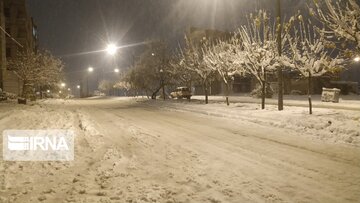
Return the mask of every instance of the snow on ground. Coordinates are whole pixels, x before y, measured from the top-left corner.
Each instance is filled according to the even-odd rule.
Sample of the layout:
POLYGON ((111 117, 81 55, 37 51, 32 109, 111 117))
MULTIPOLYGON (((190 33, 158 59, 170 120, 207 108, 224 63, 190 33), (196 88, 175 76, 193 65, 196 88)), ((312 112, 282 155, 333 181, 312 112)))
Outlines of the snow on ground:
POLYGON ((354 112, 342 110, 314 109, 314 116, 307 115, 307 109, 302 107, 286 107, 286 111, 278 112, 274 106, 268 106, 266 110, 258 110, 258 104, 236 103, 228 107, 218 101, 207 106, 198 101, 151 101, 143 99, 123 98, 99 98, 83 100, 46 100, 24 106, 11 103, 0 103, 0 131, 7 129, 36 129, 53 128, 73 129, 76 134, 75 162, 5 162, 0 159, 0 202, 38 203, 43 202, 109 203, 118 202, 207 202, 211 203, 238 202, 357 202, 360 198, 359 116, 358 112, 354 112))
MULTIPOLYGON (((309 115, 308 107, 285 106, 285 111, 278 111, 276 105, 267 105, 265 110, 261 110, 259 104, 251 103, 236 103, 240 101, 235 99, 230 106, 226 106, 224 102, 224 98, 219 97, 213 98, 211 97, 210 103, 206 105, 200 100, 193 100, 190 102, 186 100, 171 100, 164 102, 160 100, 155 102, 153 101, 147 102, 147 104, 173 111, 185 111, 194 112, 206 115, 225 118, 236 119, 240 121, 246 121, 258 124, 264 126, 270 126, 285 129, 295 130, 299 135, 313 139, 318 139, 335 143, 346 143, 357 146, 360 146, 360 110, 342 110, 330 108, 314 108, 313 111, 314 111, 313 115, 309 115)), ((293 102, 292 105, 303 104, 300 102, 293 102)))

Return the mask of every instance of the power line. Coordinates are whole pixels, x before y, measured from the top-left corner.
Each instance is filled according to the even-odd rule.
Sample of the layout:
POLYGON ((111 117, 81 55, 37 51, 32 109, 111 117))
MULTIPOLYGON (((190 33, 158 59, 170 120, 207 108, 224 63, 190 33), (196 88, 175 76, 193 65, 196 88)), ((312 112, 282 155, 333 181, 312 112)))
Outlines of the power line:
POLYGON ((22 45, 8 33, 7 34, 6 29, 5 31, 1 25, 0 28, 12 41, 13 41, 22 48, 23 48, 23 45, 22 45))

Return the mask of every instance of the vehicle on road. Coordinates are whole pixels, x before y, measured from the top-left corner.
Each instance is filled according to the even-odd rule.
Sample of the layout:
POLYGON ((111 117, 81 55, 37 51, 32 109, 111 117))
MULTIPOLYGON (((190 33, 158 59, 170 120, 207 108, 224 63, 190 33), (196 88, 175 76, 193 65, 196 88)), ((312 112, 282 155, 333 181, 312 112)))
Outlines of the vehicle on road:
POLYGON ((187 87, 180 87, 176 88, 176 90, 170 93, 170 96, 173 98, 181 99, 184 98, 190 99, 192 95, 191 96, 191 92, 189 88, 187 87))

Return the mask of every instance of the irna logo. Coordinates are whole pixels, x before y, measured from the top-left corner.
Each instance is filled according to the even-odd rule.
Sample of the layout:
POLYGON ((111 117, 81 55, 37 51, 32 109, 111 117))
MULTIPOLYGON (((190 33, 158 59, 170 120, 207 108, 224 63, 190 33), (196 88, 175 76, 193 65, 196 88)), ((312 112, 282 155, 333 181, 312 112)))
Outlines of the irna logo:
POLYGON ((73 131, 67 130, 7 130, 3 132, 3 154, 5 160, 14 161, 42 161, 61 160, 68 161, 74 159, 74 135, 73 131))

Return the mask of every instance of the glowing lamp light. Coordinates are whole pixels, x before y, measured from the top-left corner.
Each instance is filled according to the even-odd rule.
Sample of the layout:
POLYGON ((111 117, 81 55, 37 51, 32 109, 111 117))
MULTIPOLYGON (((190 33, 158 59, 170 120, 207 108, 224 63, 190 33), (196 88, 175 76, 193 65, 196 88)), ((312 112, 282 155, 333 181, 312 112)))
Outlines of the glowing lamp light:
POLYGON ((111 55, 115 55, 117 51, 118 48, 117 47, 115 44, 109 44, 106 49, 107 53, 111 55))
POLYGON ((65 87, 67 85, 65 83, 61 83, 61 87, 65 87))
POLYGON ((93 72, 94 70, 94 68, 93 67, 89 67, 88 70, 88 72, 93 72))
POLYGON ((77 85, 77 89, 80 89, 81 86, 79 85, 77 85))
POLYGON ((50 90, 47 90, 47 93, 50 93, 50 90))
POLYGON ((356 62, 360 62, 360 56, 358 56, 354 58, 355 63, 356 62))
POLYGON ((120 70, 116 68, 117 69, 114 69, 115 74, 116 73, 119 73, 120 71, 120 70))

